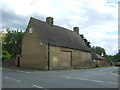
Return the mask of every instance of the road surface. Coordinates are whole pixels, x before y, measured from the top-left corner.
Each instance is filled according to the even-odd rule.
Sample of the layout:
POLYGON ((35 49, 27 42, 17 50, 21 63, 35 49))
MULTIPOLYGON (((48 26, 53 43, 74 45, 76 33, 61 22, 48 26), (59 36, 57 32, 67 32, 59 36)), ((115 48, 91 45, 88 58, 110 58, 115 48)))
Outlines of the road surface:
POLYGON ((117 68, 119 67, 108 67, 104 68, 97 68, 93 69, 75 70, 68 70, 60 71, 62 70, 56 71, 28 71, 30 72, 25 71, 13 70, 3 69, 2 78, 3 79, 2 82, 3 88, 45 88, 43 89, 47 90, 47 88, 118 88, 118 75, 117 75, 111 72, 119 69, 117 68))

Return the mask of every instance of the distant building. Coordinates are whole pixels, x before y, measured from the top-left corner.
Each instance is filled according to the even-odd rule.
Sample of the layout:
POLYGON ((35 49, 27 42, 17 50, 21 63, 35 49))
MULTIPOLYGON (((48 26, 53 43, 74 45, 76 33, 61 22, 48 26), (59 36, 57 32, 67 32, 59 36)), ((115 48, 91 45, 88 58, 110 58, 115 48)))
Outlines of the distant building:
POLYGON ((110 65, 103 56, 100 55, 95 53, 96 52, 92 51, 92 58, 94 62, 97 67, 102 66, 109 66, 110 65))

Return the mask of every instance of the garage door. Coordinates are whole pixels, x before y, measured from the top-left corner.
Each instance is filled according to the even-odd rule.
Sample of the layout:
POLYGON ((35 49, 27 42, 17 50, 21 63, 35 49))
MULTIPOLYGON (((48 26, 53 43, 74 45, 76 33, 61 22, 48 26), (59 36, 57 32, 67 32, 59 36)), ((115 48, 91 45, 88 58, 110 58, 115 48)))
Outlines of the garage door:
POLYGON ((71 66, 71 61, 72 63, 71 58, 71 52, 69 51, 61 51, 61 58, 60 63, 61 61, 60 65, 61 64, 60 66, 63 68, 70 68, 71 66))

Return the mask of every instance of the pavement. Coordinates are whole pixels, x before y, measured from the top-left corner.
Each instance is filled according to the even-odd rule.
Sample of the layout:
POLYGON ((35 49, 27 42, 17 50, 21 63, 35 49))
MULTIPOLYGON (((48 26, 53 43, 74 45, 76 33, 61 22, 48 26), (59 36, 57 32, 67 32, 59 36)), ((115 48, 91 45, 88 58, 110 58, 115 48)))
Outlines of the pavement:
POLYGON ((108 67, 104 68, 96 68, 92 69, 76 70, 68 70, 60 71, 62 70, 54 71, 38 71, 40 70, 24 71, 19 70, 3 69, 2 72, 2 87, 5 88, 41 88, 45 90, 48 90, 48 88, 118 88, 119 83, 118 82, 118 75, 117 75, 111 72, 116 71, 117 71, 119 67, 108 67))

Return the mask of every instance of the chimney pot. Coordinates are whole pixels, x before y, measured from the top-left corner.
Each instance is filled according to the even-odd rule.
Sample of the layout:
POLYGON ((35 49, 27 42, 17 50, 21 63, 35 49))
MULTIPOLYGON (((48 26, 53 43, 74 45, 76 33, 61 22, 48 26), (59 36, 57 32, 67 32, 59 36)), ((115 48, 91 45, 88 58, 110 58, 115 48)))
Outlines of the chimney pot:
POLYGON ((79 27, 74 27, 73 30, 75 32, 78 34, 79 34, 79 27))
POLYGON ((51 26, 53 26, 53 18, 51 17, 47 17, 46 19, 46 23, 47 23, 51 26))

